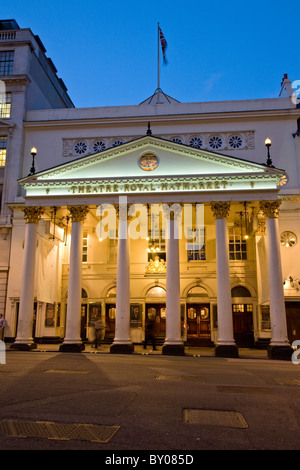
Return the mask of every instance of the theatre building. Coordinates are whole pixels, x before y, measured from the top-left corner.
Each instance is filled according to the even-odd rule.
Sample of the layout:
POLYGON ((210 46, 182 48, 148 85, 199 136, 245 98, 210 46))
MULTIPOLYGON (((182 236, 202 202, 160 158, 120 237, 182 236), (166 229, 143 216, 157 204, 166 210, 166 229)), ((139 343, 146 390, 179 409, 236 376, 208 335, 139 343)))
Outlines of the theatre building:
POLYGON ((20 45, 26 32, 23 54, 27 53, 31 66, 22 71, 22 78, 11 68, 12 74, 0 77, 6 83, 11 105, 9 114, 0 121, 0 130, 5 146, 6 161, 3 166, 1 246, 2 271, 5 275, 5 339, 15 349, 33 349, 38 342, 60 342, 60 351, 82 351, 94 338, 93 324, 96 317, 101 316, 106 324, 104 341, 111 344, 110 353, 133 353, 135 345, 144 343, 146 319, 154 319, 156 337, 164 354, 182 355, 186 346, 214 347, 217 356, 237 357, 239 348, 268 348, 270 358, 291 359, 291 343, 300 338, 300 310, 299 225, 300 193, 299 110, 289 78, 285 74, 277 98, 238 101, 181 103, 159 90, 139 104, 109 107, 75 108, 62 86, 59 100, 46 101, 51 84, 58 79, 40 41, 28 30, 23 30, 13 23, 8 30, 10 38, 0 40, 0 51, 13 52, 13 61, 21 56, 20 45), (14 103, 24 97, 23 119, 15 119, 14 103))

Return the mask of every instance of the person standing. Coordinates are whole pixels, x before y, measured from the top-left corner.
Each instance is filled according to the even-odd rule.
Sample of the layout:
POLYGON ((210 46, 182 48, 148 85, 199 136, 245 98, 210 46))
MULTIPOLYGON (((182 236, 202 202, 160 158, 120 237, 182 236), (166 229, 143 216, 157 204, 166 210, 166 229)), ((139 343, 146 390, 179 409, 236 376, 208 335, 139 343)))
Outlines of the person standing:
POLYGON ((145 336, 144 349, 148 348, 147 347, 148 342, 150 341, 152 342, 153 350, 156 350, 156 346, 155 333, 154 328, 155 330, 155 324, 153 319, 148 317, 147 320, 145 330, 145 336))
POLYGON ((101 340, 103 340, 105 335, 105 325, 103 320, 102 317, 97 317, 94 322, 95 334, 95 338, 94 345, 97 350, 101 340))
POLYGON ((0 340, 2 341, 4 337, 4 329, 7 324, 7 322, 3 316, 3 314, 0 314, 0 340))

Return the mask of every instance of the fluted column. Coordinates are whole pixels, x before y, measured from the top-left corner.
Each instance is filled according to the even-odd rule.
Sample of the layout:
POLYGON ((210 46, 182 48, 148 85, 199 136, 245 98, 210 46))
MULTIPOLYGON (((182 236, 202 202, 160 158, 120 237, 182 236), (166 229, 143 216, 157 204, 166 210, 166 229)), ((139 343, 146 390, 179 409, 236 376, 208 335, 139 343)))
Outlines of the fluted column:
POLYGON ((181 335, 181 323, 180 300, 180 276, 179 253, 179 220, 175 213, 170 211, 170 215, 167 221, 166 242, 166 335, 162 350, 162 353, 166 355, 184 355, 184 347, 181 335))
POLYGON ((81 278, 82 272, 82 246, 83 222, 88 212, 88 206, 80 205, 82 206, 72 206, 68 207, 72 220, 71 241, 69 271, 69 275, 67 308, 66 331, 64 341, 59 350, 63 352, 79 352, 85 349, 80 335, 81 319, 81 296, 82 282, 81 278))
POLYGON ((266 238, 269 280, 270 313, 271 321, 271 341, 268 350, 269 357, 273 359, 282 359, 291 360, 292 353, 293 351, 289 343, 287 335, 287 327, 282 275, 282 270, 280 248, 280 239, 278 223, 279 208, 282 201, 260 201, 260 208, 266 219, 266 238))
POLYGON ((111 353, 129 354, 133 352, 134 348, 131 341, 130 332, 130 257, 129 250, 130 246, 128 232, 128 222, 127 205, 119 204, 118 243, 117 266, 116 306, 115 335, 113 343, 110 349, 111 353))
POLYGON ((22 272, 22 278, 18 322, 17 333, 15 341, 11 346, 12 349, 25 350, 36 348, 32 335, 33 319, 34 297, 35 266, 36 256, 37 235, 38 223, 44 209, 40 207, 24 207, 24 215, 26 220, 25 237, 24 252, 22 272))
POLYGON ((230 271, 229 268, 229 253, 228 238, 227 219, 230 209, 230 202, 211 202, 211 208, 216 219, 216 253, 217 275, 217 295, 218 317, 218 338, 215 350, 216 356, 225 357, 238 357, 238 349, 235 343, 233 333, 233 323, 231 297, 230 271))

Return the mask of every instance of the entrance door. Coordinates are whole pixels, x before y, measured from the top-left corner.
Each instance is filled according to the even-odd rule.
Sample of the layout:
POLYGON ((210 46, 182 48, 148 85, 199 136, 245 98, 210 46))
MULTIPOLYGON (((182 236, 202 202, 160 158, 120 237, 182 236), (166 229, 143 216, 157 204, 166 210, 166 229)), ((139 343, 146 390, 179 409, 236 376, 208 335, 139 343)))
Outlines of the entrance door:
POLYGON ((186 307, 187 307, 187 340, 189 344, 200 346, 211 346, 210 319, 210 304, 188 303, 186 307))
POLYGON ((87 341, 87 304, 81 304, 81 337, 82 341, 87 341))
POLYGON ((238 347, 254 347, 253 322, 253 308, 252 304, 232 304, 233 320, 233 329, 235 342, 238 347))
POLYGON ((285 305, 286 309, 287 327, 288 338, 291 344, 294 340, 300 339, 300 302, 286 302, 285 305))
POLYGON ((149 303, 151 304, 146 304, 146 319, 151 318, 155 320, 155 330, 154 332, 157 339, 163 339, 165 338, 166 330, 166 305, 165 303, 155 304, 149 303))
POLYGON ((114 303, 107 303, 106 305, 106 309, 105 313, 106 317, 106 338, 109 339, 113 340, 115 336, 115 324, 116 308, 116 304, 114 303))

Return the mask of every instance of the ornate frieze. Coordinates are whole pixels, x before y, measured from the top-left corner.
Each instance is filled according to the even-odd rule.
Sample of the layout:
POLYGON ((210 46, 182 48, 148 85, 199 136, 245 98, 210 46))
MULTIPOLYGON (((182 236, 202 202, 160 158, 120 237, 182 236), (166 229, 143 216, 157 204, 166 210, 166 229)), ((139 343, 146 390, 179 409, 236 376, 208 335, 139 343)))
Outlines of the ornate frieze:
POLYGON ((26 223, 33 223, 37 224, 39 221, 44 211, 43 207, 39 207, 24 207, 23 210, 26 223))
MULTIPOLYGON (((217 151, 223 150, 227 151, 240 150, 253 150, 255 146, 254 131, 238 131, 214 133, 208 132, 204 132, 193 134, 182 134, 178 135, 170 134, 164 134, 158 136, 161 138, 196 148, 217 151)), ((109 148, 118 146, 131 141, 141 136, 131 135, 133 136, 123 136, 84 138, 63 139, 62 155, 65 157, 75 157, 89 155, 100 152, 109 148)))
POLYGON ((84 205, 80 205, 76 206, 68 206, 68 209, 70 213, 72 220, 72 222, 83 222, 89 210, 88 206, 84 205))
POLYGON ((227 218, 229 214, 230 208, 230 202, 226 202, 223 201, 219 202, 211 202, 211 209, 216 219, 225 218, 227 218))
POLYGON ((278 218, 279 214, 279 208, 281 204, 281 202, 280 200, 276 200, 274 201, 260 201, 260 209, 263 213, 266 218, 278 218))

